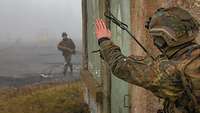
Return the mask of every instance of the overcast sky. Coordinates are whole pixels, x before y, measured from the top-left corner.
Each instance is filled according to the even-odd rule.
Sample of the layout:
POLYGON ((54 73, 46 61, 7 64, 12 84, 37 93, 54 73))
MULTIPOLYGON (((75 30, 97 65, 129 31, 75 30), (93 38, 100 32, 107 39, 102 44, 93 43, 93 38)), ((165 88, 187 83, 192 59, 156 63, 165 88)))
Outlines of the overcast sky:
POLYGON ((76 40, 80 40, 81 34, 81 0, 0 0, 0 39, 2 40, 8 38, 21 38, 30 40, 35 39, 33 40, 40 38, 44 36, 48 36, 48 38, 60 38, 60 34, 64 31, 65 31, 70 34, 73 39, 76 40))

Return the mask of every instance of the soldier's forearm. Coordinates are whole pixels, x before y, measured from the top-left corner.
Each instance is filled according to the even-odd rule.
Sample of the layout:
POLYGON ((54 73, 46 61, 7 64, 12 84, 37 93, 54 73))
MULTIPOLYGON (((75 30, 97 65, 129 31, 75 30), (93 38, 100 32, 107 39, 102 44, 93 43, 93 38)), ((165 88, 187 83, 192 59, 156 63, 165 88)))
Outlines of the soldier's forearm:
POLYGON ((73 50, 69 48, 62 46, 58 46, 58 49, 65 51, 67 51, 72 52, 73 50))
POLYGON ((100 43, 101 50, 101 53, 104 59, 109 65, 114 75, 119 78, 128 82, 145 88, 149 87, 150 83, 152 83, 153 78, 154 74, 154 73, 149 66, 142 62, 135 60, 134 60, 129 57, 124 56, 121 52, 119 47, 114 44, 109 40, 106 40, 100 43))
POLYGON ((101 52, 104 59, 109 65, 112 71, 115 76, 128 82, 131 83, 133 82, 132 78, 130 76, 131 74, 129 70, 127 70, 126 65, 127 67, 126 63, 127 57, 122 54, 119 47, 115 45, 109 40, 106 40, 106 39, 101 42, 100 41, 101 52))
POLYGON ((109 64, 109 60, 110 61, 113 59, 115 59, 116 55, 113 55, 117 53, 118 54, 122 55, 121 52, 120 48, 114 44, 111 40, 104 38, 101 39, 103 40, 98 40, 101 50, 101 52, 103 56, 103 57, 109 64), (113 57, 111 60, 111 55, 113 57))

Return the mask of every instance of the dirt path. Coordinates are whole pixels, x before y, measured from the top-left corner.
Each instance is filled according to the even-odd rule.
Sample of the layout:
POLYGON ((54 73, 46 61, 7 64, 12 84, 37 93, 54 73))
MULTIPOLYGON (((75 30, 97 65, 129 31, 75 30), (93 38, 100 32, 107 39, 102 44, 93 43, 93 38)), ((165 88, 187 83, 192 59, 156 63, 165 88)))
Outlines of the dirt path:
POLYGON ((8 77, 0 77, 0 87, 19 87, 27 85, 40 84, 52 82, 63 82, 72 81, 79 80, 79 73, 76 72, 72 74, 68 74, 65 76, 61 75, 63 74, 58 75, 54 75, 53 77, 53 75, 46 77, 46 76, 44 77, 38 74, 30 75, 32 74, 27 75, 27 77, 20 78, 8 77))

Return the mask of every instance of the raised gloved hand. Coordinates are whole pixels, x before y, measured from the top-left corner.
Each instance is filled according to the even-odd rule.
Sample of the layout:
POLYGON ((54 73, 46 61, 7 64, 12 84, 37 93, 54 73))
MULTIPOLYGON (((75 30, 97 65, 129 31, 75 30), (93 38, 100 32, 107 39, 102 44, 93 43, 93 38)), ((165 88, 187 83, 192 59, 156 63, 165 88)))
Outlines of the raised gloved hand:
POLYGON ((96 19, 96 24, 95 22, 96 30, 96 36, 97 40, 99 40, 103 38, 106 38, 111 39, 112 35, 110 30, 108 29, 107 28, 105 22, 101 19, 96 19))

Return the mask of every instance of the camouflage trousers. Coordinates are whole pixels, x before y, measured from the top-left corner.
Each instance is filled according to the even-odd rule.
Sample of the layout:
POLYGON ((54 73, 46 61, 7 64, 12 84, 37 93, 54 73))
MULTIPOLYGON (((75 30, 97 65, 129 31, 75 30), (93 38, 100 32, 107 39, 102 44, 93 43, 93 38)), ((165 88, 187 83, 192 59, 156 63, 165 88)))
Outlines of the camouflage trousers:
POLYGON ((73 66, 71 62, 71 59, 72 55, 65 55, 64 58, 65 59, 64 70, 63 74, 65 75, 68 70, 68 66, 70 68, 70 72, 73 72, 73 66))

